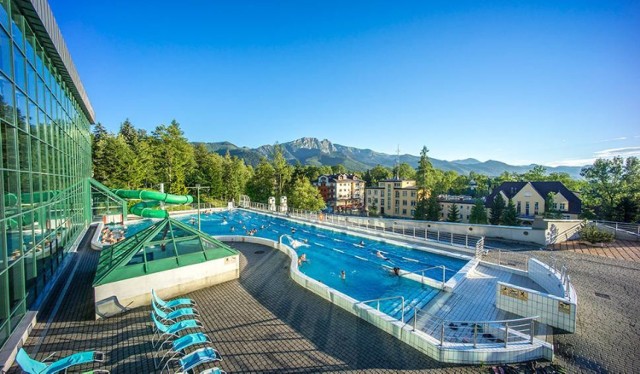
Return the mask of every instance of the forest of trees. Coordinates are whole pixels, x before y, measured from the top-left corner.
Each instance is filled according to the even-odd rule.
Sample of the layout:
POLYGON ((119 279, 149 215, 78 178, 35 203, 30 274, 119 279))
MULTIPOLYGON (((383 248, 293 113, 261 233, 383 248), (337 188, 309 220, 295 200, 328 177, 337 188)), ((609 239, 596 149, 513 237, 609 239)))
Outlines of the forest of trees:
MULTIPOLYGON (((125 120, 117 133, 110 133, 100 124, 95 125, 92 137, 94 178, 112 188, 141 189, 157 189, 160 182, 165 183, 165 191, 177 194, 187 194, 189 186, 202 185, 210 188, 201 194, 203 201, 238 201, 240 194, 247 194, 253 202, 266 202, 269 196, 287 196, 290 206, 302 209, 320 210, 326 207, 318 191, 312 184, 321 174, 348 172, 343 165, 328 166, 294 165, 288 164, 277 144, 271 157, 262 159, 255 168, 236 157, 210 152, 203 144, 193 145, 184 135, 179 123, 174 120, 168 125, 159 125, 151 133, 135 127, 129 120, 125 120)), ((427 147, 423 147, 417 169, 403 162, 392 169, 378 165, 362 173, 356 172, 369 186, 377 185, 378 181, 394 176, 416 180, 418 195, 415 219, 437 220, 441 217, 437 199, 438 194, 470 195, 479 199, 488 195, 493 188, 506 181, 559 181, 579 195, 583 202, 583 217, 630 222, 640 221, 640 161, 635 157, 596 160, 593 165, 583 168, 581 180, 572 179, 567 173, 550 173, 542 166, 537 166, 522 174, 505 172, 495 178, 473 172, 466 175, 434 168, 429 160, 427 147), (476 183, 476 189, 468 189, 471 181, 476 183)), ((512 222, 513 214, 507 201, 502 201, 502 210, 489 216, 489 222, 512 222)), ((480 199, 472 213, 472 222, 483 223, 487 220, 480 199)))

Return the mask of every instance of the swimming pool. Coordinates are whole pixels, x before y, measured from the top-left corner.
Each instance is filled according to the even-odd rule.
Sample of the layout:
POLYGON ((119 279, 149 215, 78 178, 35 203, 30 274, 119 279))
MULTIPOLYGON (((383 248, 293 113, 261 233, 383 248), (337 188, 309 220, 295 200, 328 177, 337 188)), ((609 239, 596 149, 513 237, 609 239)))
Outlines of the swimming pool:
MULTIPOLYGON (((392 271, 394 267, 400 268, 402 272, 417 272, 429 268, 424 274, 438 282, 442 281, 442 269, 432 267, 445 266, 446 281, 462 268, 468 261, 463 259, 446 256, 334 231, 267 215, 240 210, 206 214, 201 214, 201 230, 211 235, 248 235, 248 231, 254 230, 254 236, 270 239, 276 241, 283 235, 283 243, 295 249, 299 257, 304 254, 308 260, 299 266, 300 272, 359 301, 400 296, 405 298, 405 311, 415 306, 421 308, 437 295, 440 290, 404 277, 395 276, 392 271), (346 278, 340 277, 344 269, 346 278)), ((389 315, 399 319, 402 311, 400 299, 381 301, 380 310, 389 315)), ((151 221, 145 220, 138 224, 129 225, 127 235, 140 230, 149 225, 151 221)), ((186 215, 175 218, 181 221, 197 226, 195 215, 186 215)))

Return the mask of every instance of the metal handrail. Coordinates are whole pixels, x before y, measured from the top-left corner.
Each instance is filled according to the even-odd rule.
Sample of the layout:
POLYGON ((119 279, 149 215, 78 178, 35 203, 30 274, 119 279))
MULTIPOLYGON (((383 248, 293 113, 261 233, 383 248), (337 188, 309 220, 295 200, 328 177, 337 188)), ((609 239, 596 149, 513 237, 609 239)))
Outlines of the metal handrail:
MULTIPOLYGON (((495 325, 504 325, 504 346, 507 347, 509 343, 509 328, 526 327, 528 322, 529 329, 529 344, 533 344, 535 327, 535 321, 540 317, 538 316, 528 317, 505 320, 481 321, 472 321, 450 320, 435 316, 425 312, 423 313, 426 314, 430 317, 437 320, 440 325, 440 345, 443 346, 445 339, 445 325, 454 324, 473 326, 473 342, 468 344, 472 344, 475 349, 477 346, 478 326, 495 325), (515 323, 525 322, 524 324, 514 325, 515 323)), ((416 331, 417 327, 418 314, 423 311, 414 306, 413 325, 413 330, 416 331)), ((516 330, 514 330, 520 334, 525 334, 516 330)))
POLYGON ((403 296, 390 296, 392 297, 387 297, 368 300, 364 301, 360 301, 360 302, 356 304, 366 304, 372 302, 377 301, 377 305, 376 309, 380 312, 380 301, 391 300, 399 298, 401 299, 402 304, 401 322, 404 323, 405 311, 405 300, 403 296))
POLYGON ((421 276, 421 283, 424 284, 424 280, 425 276, 424 273, 429 270, 440 268, 441 268, 443 272, 442 275, 442 285, 443 289, 446 282, 446 270, 448 270, 452 271, 452 269, 448 269, 443 265, 440 265, 414 271, 404 271, 407 273, 415 274, 421 276))

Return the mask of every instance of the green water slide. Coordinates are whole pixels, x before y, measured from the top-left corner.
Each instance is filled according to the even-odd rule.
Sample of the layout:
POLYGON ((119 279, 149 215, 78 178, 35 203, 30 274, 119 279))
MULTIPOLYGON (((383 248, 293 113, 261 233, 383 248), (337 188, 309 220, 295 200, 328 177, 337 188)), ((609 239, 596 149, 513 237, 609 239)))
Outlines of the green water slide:
POLYGON ((166 210, 154 209, 162 202, 169 204, 191 204, 194 198, 190 195, 181 195, 169 194, 157 191, 139 190, 126 190, 116 189, 111 191, 121 198, 130 199, 138 199, 144 200, 134 205, 129 209, 130 213, 147 218, 169 218, 169 214, 166 210))

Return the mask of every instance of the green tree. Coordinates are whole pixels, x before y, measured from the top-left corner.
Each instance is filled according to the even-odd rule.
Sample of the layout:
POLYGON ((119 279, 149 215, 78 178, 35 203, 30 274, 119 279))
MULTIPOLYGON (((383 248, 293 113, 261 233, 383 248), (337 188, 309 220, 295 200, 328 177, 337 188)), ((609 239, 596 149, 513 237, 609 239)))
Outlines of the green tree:
POLYGON ((369 216, 373 217, 377 217, 379 215, 378 213, 378 209, 377 205, 374 200, 374 202, 369 205, 368 206, 367 211, 369 216))
POLYGON ((288 200, 289 203, 292 207, 305 210, 316 211, 324 209, 326 206, 324 201, 318 189, 311 184, 306 178, 299 178, 294 181, 292 190, 288 200))
POLYGON ((479 224, 487 224, 487 214, 485 206, 483 201, 477 198, 474 205, 471 210, 470 215, 470 223, 479 224))
POLYGON ((420 158, 416 172, 416 184, 419 190, 422 190, 424 199, 428 196, 433 189, 435 184, 434 177, 434 169, 429 159, 428 154, 429 151, 426 146, 423 146, 420 154, 420 158))
POLYGON ((392 172, 394 176, 396 176, 400 179, 409 179, 407 180, 415 179, 416 172, 414 168, 409 165, 408 163, 404 162, 405 163, 401 163, 393 168, 392 172))
POLYGON ((228 149, 223 161, 222 176, 222 182, 223 186, 222 191, 223 200, 239 202, 239 197, 244 191, 244 187, 246 175, 246 169, 243 161, 234 156, 230 156, 228 149))
POLYGON ((501 224, 503 212, 504 213, 506 204, 504 199, 501 193, 498 193, 494 198, 491 205, 491 209, 489 221, 492 225, 497 225, 501 224))
POLYGON ((274 196, 276 181, 275 169, 273 167, 265 158, 262 158, 256 168, 252 177, 248 182, 246 192, 252 201, 267 203, 269 196, 274 196))
POLYGON ((368 187, 377 186, 379 181, 391 178, 392 174, 390 170, 386 168, 379 164, 373 168, 366 171, 363 177, 363 179, 368 187))
POLYGON ((154 149, 156 166, 161 182, 165 182, 168 186, 168 192, 178 194, 187 194, 186 181, 186 177, 196 165, 193 147, 184 136, 179 124, 176 120, 172 120, 171 124, 167 126, 161 125, 156 128, 153 133, 154 141, 154 149))
POLYGON ((521 180, 531 182, 542 181, 548 181, 547 170, 544 166, 539 165, 535 165, 533 168, 521 175, 521 180))
POLYGON ((447 222, 460 222, 460 211, 457 205, 454 203, 455 204, 451 204, 448 210, 447 218, 447 222))
POLYGON ((545 196, 544 207, 544 218, 553 219, 557 219, 561 217, 561 215, 559 211, 555 208, 553 198, 554 198, 554 194, 550 192, 545 196))
POLYGON ((609 220, 614 219, 614 210, 617 205, 624 195, 624 182, 625 178, 624 173, 624 160, 620 157, 616 157, 612 159, 597 159, 592 166, 582 168, 581 175, 586 179, 587 183, 584 196, 586 205, 591 206, 599 217, 609 220))
POLYGON ((345 166, 341 164, 339 164, 331 166, 332 172, 334 174, 342 174, 347 173, 347 170, 345 166))
POLYGON ((282 147, 278 144, 275 144, 273 149, 272 165, 275 172, 276 183, 275 188, 275 197, 278 199, 285 194, 285 190, 291 180, 293 169, 287 162, 283 155, 282 147))
POLYGON ((516 208, 512 200, 513 199, 509 199, 506 207, 503 213, 502 212, 501 223, 502 225, 511 226, 515 226, 518 224, 517 213, 516 208))
POLYGON ((441 208, 436 195, 433 195, 426 199, 426 219, 430 221, 439 221, 440 219, 441 208))

